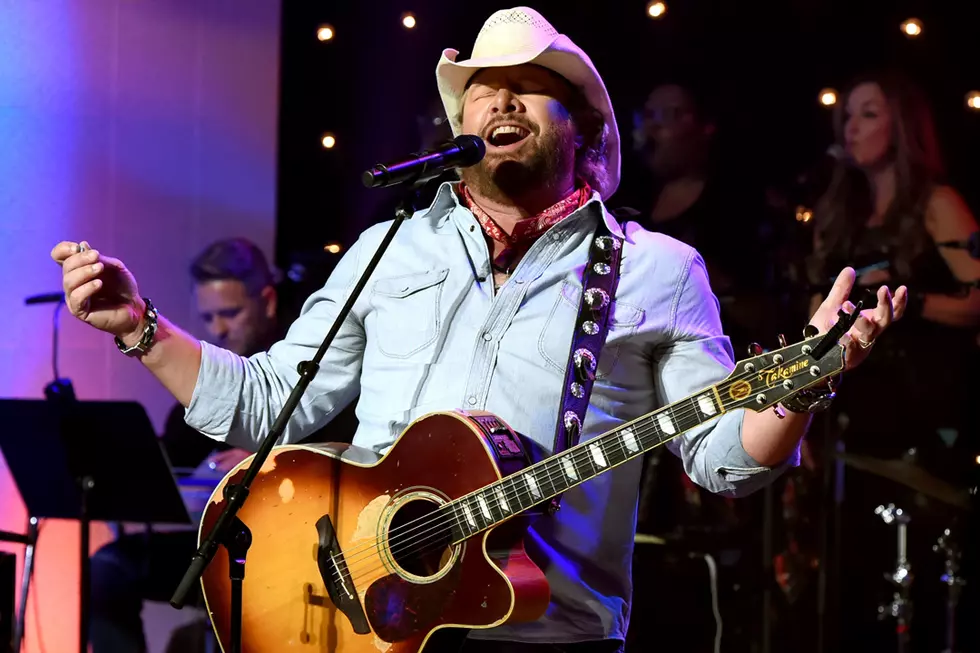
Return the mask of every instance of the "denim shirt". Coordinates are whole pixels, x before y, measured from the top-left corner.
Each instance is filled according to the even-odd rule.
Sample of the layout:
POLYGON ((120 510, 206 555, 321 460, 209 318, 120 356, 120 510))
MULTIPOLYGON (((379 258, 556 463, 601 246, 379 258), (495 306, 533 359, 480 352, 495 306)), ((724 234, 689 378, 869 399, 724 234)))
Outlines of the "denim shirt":
MULTIPOLYGON (((489 251, 480 226, 446 182, 430 207, 403 223, 333 343, 285 432, 284 443, 296 442, 320 428, 358 395, 356 445, 384 453, 411 421, 428 413, 459 408, 494 412, 536 445, 538 459, 551 451, 571 337, 582 288, 582 275, 597 220, 604 220, 613 234, 624 238, 620 279, 609 331, 580 440, 586 440, 726 378, 734 366, 730 342, 722 332, 717 298, 712 294, 702 258, 689 246, 631 223, 622 227, 607 213, 598 196, 538 238, 499 291, 494 290, 489 251)), ((535 642, 569 642, 625 637, 632 591, 631 568, 641 461, 636 459, 565 492, 560 512, 535 522, 525 541, 549 580, 553 596, 546 615, 537 621, 472 632, 470 637, 535 642)), ((185 418, 188 424, 217 440, 255 450, 298 379, 296 364, 312 356, 391 223, 370 227, 344 255, 324 287, 309 298, 285 338, 265 352, 246 359, 203 342, 200 374, 185 418)), ((797 457, 776 468, 760 466, 741 445, 742 413, 739 409, 684 434, 668 443, 694 481, 717 494, 743 496, 769 483, 797 457)))

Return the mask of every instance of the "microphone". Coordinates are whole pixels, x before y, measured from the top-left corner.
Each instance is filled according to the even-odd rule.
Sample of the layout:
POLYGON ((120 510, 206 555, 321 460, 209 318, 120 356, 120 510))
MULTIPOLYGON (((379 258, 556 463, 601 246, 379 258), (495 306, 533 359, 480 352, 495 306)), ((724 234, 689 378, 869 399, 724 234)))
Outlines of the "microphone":
POLYGON ((484 141, 478 136, 463 134, 433 150, 414 154, 405 159, 385 164, 376 165, 362 174, 362 183, 369 188, 387 187, 405 183, 424 182, 439 176, 449 169, 472 166, 481 161, 485 155, 486 149, 484 141))
POLYGON ((959 241, 949 241, 937 242, 935 246, 940 247, 954 249, 963 249, 967 250, 972 258, 976 259, 980 259, 980 232, 972 232, 967 240, 959 241))
POLYGON ((30 305, 50 303, 59 303, 64 301, 64 292, 55 292, 53 293, 45 293, 27 297, 24 301, 25 305, 30 305))

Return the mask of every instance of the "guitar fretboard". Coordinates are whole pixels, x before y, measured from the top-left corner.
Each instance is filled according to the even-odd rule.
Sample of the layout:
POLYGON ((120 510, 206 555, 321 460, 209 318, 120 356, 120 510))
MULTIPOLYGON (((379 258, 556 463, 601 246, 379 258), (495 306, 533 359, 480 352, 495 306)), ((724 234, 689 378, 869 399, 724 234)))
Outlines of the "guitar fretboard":
POLYGON ((576 446, 483 488, 478 491, 444 504, 439 510, 443 515, 442 523, 451 524, 451 541, 458 543, 546 500, 646 452, 689 430, 718 417, 729 409, 721 401, 720 386, 712 386, 700 392, 576 446))

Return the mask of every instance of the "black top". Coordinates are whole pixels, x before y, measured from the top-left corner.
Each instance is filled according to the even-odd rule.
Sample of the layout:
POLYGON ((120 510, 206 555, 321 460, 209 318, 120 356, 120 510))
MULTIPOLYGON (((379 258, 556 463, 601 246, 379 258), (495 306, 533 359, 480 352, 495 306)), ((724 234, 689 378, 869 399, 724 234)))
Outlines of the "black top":
MULTIPOLYGON (((866 361, 846 378, 835 408, 848 414, 848 450, 888 458, 900 457, 907 448, 916 447, 922 464, 934 469, 943 468, 948 477, 956 474, 949 466, 956 461, 951 457, 976 435, 969 432, 970 412, 975 410, 971 396, 971 370, 977 363, 976 329, 949 326, 927 320, 910 313, 889 328, 866 361)), ((965 288, 951 272, 924 226, 921 216, 913 228, 897 232, 879 227, 866 229, 858 233, 850 246, 828 257, 827 272, 849 264, 856 269, 873 265, 889 270, 890 278, 887 284, 893 291, 900 285, 906 285, 912 294, 958 294, 965 288)), ((876 290, 880 284, 875 284, 869 289, 876 290)))
POLYGON ((200 464, 214 451, 225 451, 231 449, 229 445, 215 440, 204 435, 187 425, 184 420, 184 407, 177 403, 169 414, 160 441, 172 466, 179 468, 195 468, 200 464))
POLYGON ((726 183, 716 176, 709 178, 697 200, 679 215, 666 221, 654 222, 649 219, 652 208, 650 204, 636 206, 641 213, 637 220, 649 230, 670 236, 695 248, 704 260, 713 292, 719 299, 723 329, 732 342, 736 359, 745 358, 749 342, 759 342, 766 346, 776 346, 776 333, 800 333, 799 317, 780 307, 781 299, 773 289, 779 273, 773 214, 768 211, 760 193, 756 194, 750 185, 742 183, 726 183))

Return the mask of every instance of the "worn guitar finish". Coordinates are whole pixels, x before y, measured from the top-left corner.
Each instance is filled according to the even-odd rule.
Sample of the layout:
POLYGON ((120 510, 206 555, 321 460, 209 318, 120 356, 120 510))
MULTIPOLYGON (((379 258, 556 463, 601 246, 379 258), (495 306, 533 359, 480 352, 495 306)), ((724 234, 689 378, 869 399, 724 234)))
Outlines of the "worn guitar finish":
MULTIPOLYGON (((384 457, 351 445, 291 446, 276 447, 252 483, 250 495, 237 515, 252 533, 243 585, 242 652, 296 651, 323 653, 411 653, 447 650, 435 637, 540 618, 551 599, 545 576, 524 552, 523 535, 536 510, 549 499, 729 411, 741 408, 760 411, 844 369, 843 346, 823 347, 814 355, 816 340, 809 340, 739 362, 726 380, 529 466, 518 437, 500 418, 485 412, 451 412, 428 415, 408 426, 384 457)), ((227 551, 221 546, 202 578, 205 599, 223 650, 229 650, 231 597, 227 551)), ((202 519, 202 532, 209 532, 224 508, 223 487, 241 481, 250 458, 229 474, 216 489, 202 519)))
MULTIPOLYGON (((351 445, 287 446, 276 448, 253 484, 248 500, 238 514, 253 534, 243 585, 242 653, 290 651, 361 653, 414 653, 422 648, 432 630, 447 626, 485 628, 511 621, 534 620, 543 615, 551 596, 543 573, 525 556, 522 539, 528 522, 523 517, 468 538, 440 561, 437 555, 426 570, 410 555, 399 565, 399 546, 376 545, 394 519, 396 525, 417 518, 420 510, 467 494, 523 468, 526 461, 516 436, 493 416, 476 412, 467 414, 441 413, 425 417, 406 430, 385 458, 351 445), (350 619, 334 605, 318 565, 320 538, 317 523, 327 515, 347 563, 344 578, 351 578, 356 586, 353 614, 359 603, 370 630, 356 635, 350 619)), ((229 650, 230 589, 226 550, 220 546, 202 580, 207 606, 223 649, 229 650)), ((206 533, 225 507, 223 499, 209 504, 201 524, 206 533)), ((225 484, 241 480, 248 460, 219 484, 213 498, 219 498, 225 484)), ((340 574, 328 559, 324 575, 331 581, 340 574)), ((417 531, 422 546, 433 542, 417 531)))

